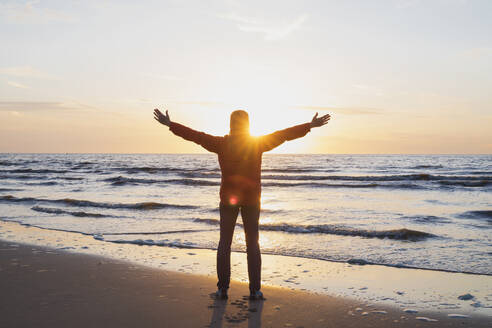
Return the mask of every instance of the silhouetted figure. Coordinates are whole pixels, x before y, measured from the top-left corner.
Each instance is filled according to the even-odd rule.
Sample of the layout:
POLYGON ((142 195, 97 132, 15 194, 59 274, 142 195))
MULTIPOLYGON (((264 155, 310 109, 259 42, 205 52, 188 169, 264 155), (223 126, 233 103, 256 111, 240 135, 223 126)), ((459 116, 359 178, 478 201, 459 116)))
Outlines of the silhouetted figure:
POLYGON ((313 118, 311 122, 299 125, 259 137, 252 137, 249 132, 249 117, 246 111, 240 110, 233 111, 230 117, 230 134, 222 137, 214 136, 194 130, 170 120, 168 110, 164 116, 158 109, 154 109, 154 118, 159 122, 169 127, 173 133, 187 140, 195 142, 211 152, 217 153, 222 174, 221 178, 220 199, 220 239, 217 253, 218 297, 226 299, 230 281, 230 257, 233 234, 239 211, 241 211, 246 240, 250 296, 253 299, 262 299, 261 286, 261 255, 258 241, 259 239, 258 226, 260 211, 261 179, 261 162, 263 152, 270 151, 284 142, 305 136, 311 128, 323 126, 329 121, 331 115, 327 114, 318 118, 318 112, 313 118))

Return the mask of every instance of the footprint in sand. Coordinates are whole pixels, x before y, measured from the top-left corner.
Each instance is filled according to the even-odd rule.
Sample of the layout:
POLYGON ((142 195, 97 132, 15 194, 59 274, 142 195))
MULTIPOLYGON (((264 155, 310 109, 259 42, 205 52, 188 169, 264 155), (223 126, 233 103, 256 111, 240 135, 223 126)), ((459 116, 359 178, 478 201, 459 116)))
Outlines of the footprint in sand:
POLYGON ((457 314, 448 314, 448 317, 453 318, 470 318, 470 316, 469 315, 457 314))
POLYGON ((429 322, 437 322, 438 320, 426 317, 416 317, 415 319, 420 321, 429 322))

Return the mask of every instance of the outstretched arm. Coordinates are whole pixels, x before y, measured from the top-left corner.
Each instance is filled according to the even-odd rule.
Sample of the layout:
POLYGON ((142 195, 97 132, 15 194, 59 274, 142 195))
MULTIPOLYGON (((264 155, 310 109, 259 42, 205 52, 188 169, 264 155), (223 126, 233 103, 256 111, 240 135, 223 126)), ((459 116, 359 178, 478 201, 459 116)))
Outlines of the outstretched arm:
POLYGON ((165 115, 158 109, 154 109, 154 118, 160 123, 164 125, 169 127, 170 131, 176 135, 181 137, 185 139, 196 143, 200 145, 209 151, 217 153, 219 151, 221 142, 223 138, 221 137, 214 136, 201 132, 197 131, 175 122, 171 121, 167 110, 165 115))
POLYGON ((260 147, 261 151, 268 151, 273 149, 282 144, 283 142, 296 139, 305 136, 309 132, 311 128, 320 127, 328 123, 330 119, 330 115, 328 114, 318 118, 318 113, 316 113, 311 122, 299 125, 272 133, 273 134, 266 135, 260 138, 260 147))

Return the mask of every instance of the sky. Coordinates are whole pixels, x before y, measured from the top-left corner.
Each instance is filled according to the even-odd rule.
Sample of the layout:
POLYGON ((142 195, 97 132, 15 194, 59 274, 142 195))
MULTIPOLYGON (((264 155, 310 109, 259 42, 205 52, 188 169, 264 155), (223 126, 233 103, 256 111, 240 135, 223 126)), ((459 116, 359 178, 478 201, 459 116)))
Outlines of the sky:
POLYGON ((0 152, 71 153, 201 153, 206 151, 196 145, 178 138, 153 119, 152 109, 169 110, 171 120, 214 135, 228 134, 230 112, 242 108, 250 113, 252 135, 260 135, 309 121, 316 112, 333 116, 327 126, 315 129, 304 138, 286 143, 274 151, 278 153, 463 154, 492 153, 492 1, 468 0, 303 1, 299 0, 267 1, 246 0, 100 1, 0 1, 0 152))

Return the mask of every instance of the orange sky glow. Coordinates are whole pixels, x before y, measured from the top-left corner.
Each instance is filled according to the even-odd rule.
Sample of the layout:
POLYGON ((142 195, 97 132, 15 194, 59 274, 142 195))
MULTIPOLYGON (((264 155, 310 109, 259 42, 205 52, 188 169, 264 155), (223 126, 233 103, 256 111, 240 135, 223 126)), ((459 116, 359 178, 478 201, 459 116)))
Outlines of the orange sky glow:
POLYGON ((316 112, 333 115, 327 127, 314 130, 305 138, 286 143, 273 152, 278 153, 384 153, 459 154, 492 153, 492 36, 491 3, 475 1, 365 1, 343 2, 315 1, 218 1, 198 1, 108 1, 103 4, 98 1, 4 2, 0 4, 0 34, 5 51, 0 52, 0 152, 111 153, 205 153, 199 146, 179 139, 153 120, 152 109, 169 110, 171 119, 201 131, 217 135, 228 134, 230 112, 243 108, 250 113, 252 135, 259 135, 309 121, 316 112), (433 12, 440 12, 438 20, 433 12))

